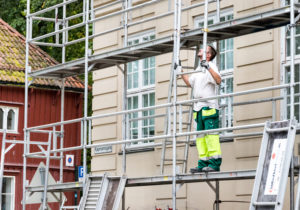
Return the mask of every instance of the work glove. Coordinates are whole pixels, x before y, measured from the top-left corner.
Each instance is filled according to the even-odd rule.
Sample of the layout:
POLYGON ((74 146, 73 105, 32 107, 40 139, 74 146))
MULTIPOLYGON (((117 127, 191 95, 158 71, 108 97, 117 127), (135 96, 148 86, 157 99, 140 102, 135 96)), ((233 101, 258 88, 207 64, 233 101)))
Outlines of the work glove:
POLYGON ((206 68, 208 71, 209 67, 209 63, 205 60, 202 60, 200 64, 202 68, 203 67, 206 68))

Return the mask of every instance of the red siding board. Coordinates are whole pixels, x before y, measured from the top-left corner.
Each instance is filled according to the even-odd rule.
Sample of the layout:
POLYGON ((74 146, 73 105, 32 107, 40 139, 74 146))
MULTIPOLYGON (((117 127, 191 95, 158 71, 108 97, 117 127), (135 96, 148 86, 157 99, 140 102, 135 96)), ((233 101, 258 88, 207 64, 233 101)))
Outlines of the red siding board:
MULTIPOLYGON (((28 127, 51 123, 60 121, 60 112, 61 100, 60 91, 54 90, 30 89, 29 92, 28 127)), ((23 189, 22 189, 23 153, 23 145, 16 145, 13 149, 9 151, 5 157, 5 175, 11 175, 16 177, 15 202, 15 209, 17 210, 22 209, 21 202, 23 189), (6 172, 13 169, 20 172, 14 174, 6 172)), ((0 86, 0 105, 6 106, 19 107, 19 117, 18 134, 8 134, 6 138, 21 140, 23 139, 24 116, 24 88, 9 86, 0 86), (21 104, 15 104, 16 102, 21 104)), ((65 120, 73 119, 82 117, 82 93, 66 92, 65 95, 65 105, 64 110, 65 120)), ((64 147, 76 146, 80 145, 80 123, 77 123, 65 126, 64 147)), ((31 180, 41 161, 45 162, 44 160, 38 159, 28 159, 27 164, 27 179, 31 180)), ((50 164, 51 172, 57 182, 59 179, 59 160, 51 160, 50 164)), ((64 181, 74 181, 75 179, 73 167, 64 167, 64 181)), ((63 154, 74 154, 75 158, 75 165, 79 165, 81 161, 81 150, 67 152, 63 154)), ((31 140, 39 140, 47 141, 48 139, 47 135, 43 134, 31 134, 31 140)), ((70 205, 74 204, 74 192, 68 194, 68 204, 70 205)), ((27 209, 38 209, 39 205, 28 205, 27 209)), ((40 151, 36 146, 30 146, 31 151, 40 151)), ((54 209, 58 208, 57 203, 50 206, 54 209)), ((0 145, 2 142, 2 134, 0 131, 0 145)), ((60 126, 56 126, 56 131, 60 130, 60 126)), ((59 148, 60 143, 60 139, 57 144, 59 148)))

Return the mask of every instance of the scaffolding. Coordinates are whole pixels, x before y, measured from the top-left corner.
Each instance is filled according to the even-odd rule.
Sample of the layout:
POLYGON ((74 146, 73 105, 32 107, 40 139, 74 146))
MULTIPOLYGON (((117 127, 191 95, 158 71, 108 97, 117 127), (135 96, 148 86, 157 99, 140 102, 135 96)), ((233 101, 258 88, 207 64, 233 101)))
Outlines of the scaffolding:
MULTIPOLYGON (((185 183, 207 181, 216 181, 216 200, 219 200, 219 181, 241 179, 254 179, 256 170, 212 173, 205 176, 197 174, 179 174, 177 170, 176 145, 187 142, 179 139, 183 137, 216 132, 221 132, 220 139, 224 141, 229 138, 262 136, 262 132, 253 132, 237 134, 222 132, 241 130, 252 128, 262 128, 266 123, 260 123, 201 131, 184 131, 182 117, 176 118, 187 113, 181 107, 189 106, 195 102, 214 99, 227 98, 275 90, 290 91, 290 114, 289 119, 293 119, 295 114, 294 106, 295 86, 300 83, 295 83, 294 73, 295 31, 295 24, 299 19, 299 13, 300 5, 292 0, 289 6, 283 6, 279 8, 253 15, 214 24, 207 26, 208 3, 216 3, 218 12, 220 5, 218 0, 208 0, 182 8, 182 0, 174 0, 174 10, 170 11, 172 0, 168 0, 169 11, 159 15, 135 21, 130 20, 129 13, 140 8, 166 0, 151 0, 132 6, 131 0, 116 0, 98 7, 94 7, 93 0, 83 0, 83 13, 67 17, 67 5, 79 0, 63 0, 63 2, 37 12, 30 13, 30 0, 27 0, 26 66, 25 87, 24 144, 23 197, 23 210, 26 210, 26 192, 43 192, 43 200, 42 209, 47 209, 47 192, 59 192, 82 189, 85 195, 87 176, 86 172, 82 182, 70 183, 63 183, 63 168, 64 152, 76 150, 83 150, 83 168, 85 173, 87 166, 87 149, 103 146, 122 145, 123 159, 122 173, 126 174, 126 144, 153 140, 155 143, 143 147, 155 147, 163 145, 162 140, 172 140, 168 144, 172 145, 172 175, 162 175, 153 177, 135 178, 128 177, 125 187, 165 184, 172 184, 172 207, 176 210, 176 195, 178 183, 185 183), (290 42, 291 58, 290 70, 291 74, 290 83, 220 95, 203 99, 177 100, 177 78, 183 74, 197 73, 196 71, 181 73, 176 70, 174 63, 179 67, 180 50, 195 50, 201 43, 205 46, 207 42, 217 41, 280 27, 289 26, 291 34, 290 42), (165 54, 173 51, 172 73, 173 77, 173 95, 167 103, 143 108, 128 110, 126 93, 127 82, 126 78, 127 72, 127 63, 144 58, 165 54), (88 72, 117 65, 122 70, 124 77, 123 88, 123 111, 92 116, 88 116, 88 72), (54 123, 32 127, 28 127, 28 90, 31 83, 29 78, 46 77, 59 80, 62 84, 61 105, 61 122, 54 123), (130 139, 129 130, 129 117, 130 113, 159 109, 167 110, 166 133, 146 138, 130 139), (139 24, 174 15, 174 34, 135 45, 127 46, 128 38, 128 28, 139 24), (64 78, 84 73, 85 78, 84 103, 84 114, 82 118, 64 121, 64 78), (109 116, 122 116, 122 139, 103 143, 92 144, 92 120, 101 119, 109 116), (30 44, 62 48, 62 63, 57 65, 35 71, 31 71, 29 64, 29 58, 30 44), (89 52, 89 40, 115 31, 124 31, 124 45, 121 49, 110 50, 93 55, 89 52), (46 159, 45 186, 31 187, 26 184, 26 165, 29 158, 46 159), (181 32, 181 12, 199 7, 204 6, 205 12, 204 28, 193 29, 181 32), (73 123, 81 123, 81 144, 77 146, 64 148, 63 141, 64 127, 73 123), (119 27, 97 33, 93 30, 96 22, 118 15, 122 15, 122 23, 119 27), (32 37, 32 25, 34 20, 55 22, 55 31, 38 37, 32 37), (83 58, 71 61, 65 61, 66 47, 79 42, 85 42, 85 54, 83 58), (60 178, 58 185, 48 185, 49 159, 60 159, 60 178), (77 40, 68 41, 68 31, 85 26, 85 37, 77 40), (35 141, 29 137, 34 133, 44 133, 48 135, 47 150, 42 147, 45 143, 35 141), (97 17, 95 17, 95 12, 103 10, 116 5, 117 11, 97 17), (82 16, 82 22, 75 25, 69 26, 69 21, 82 16), (30 151, 30 144, 38 144, 41 151, 37 152, 30 151), (55 17, 51 18, 42 17, 42 15, 50 11, 55 11, 55 17), (40 41, 51 36, 57 37, 54 43, 40 41), (62 7, 63 17, 58 19, 58 11, 62 7), (89 33, 91 25, 93 27, 92 34, 89 33), (60 145, 56 144, 60 138, 60 145), (174 126, 171 129, 171 120, 174 126)), ((287 101, 287 93, 280 97, 275 97, 223 105, 223 108, 227 106, 237 106, 265 102, 272 102, 273 113, 272 120, 276 120, 276 101, 287 101)), ((292 161, 290 174, 291 200, 290 207, 294 210, 294 162, 292 161)), ((165 117, 157 114, 157 118, 165 117)), ((284 119, 287 119, 287 114, 284 114, 284 119)), ((216 207, 219 209, 219 202, 216 207)))

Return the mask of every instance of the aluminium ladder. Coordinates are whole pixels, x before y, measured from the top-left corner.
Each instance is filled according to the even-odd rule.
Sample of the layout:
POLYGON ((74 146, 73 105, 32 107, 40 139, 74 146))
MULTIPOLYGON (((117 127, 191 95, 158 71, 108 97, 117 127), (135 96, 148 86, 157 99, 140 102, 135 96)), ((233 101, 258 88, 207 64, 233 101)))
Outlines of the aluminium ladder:
POLYGON ((297 123, 296 119, 290 121, 270 122, 266 122, 263 135, 256 173, 252 196, 249 210, 281 210, 283 207, 284 196, 287 182, 291 160, 293 156, 293 149, 297 123))
MULTIPOLYGON (((177 159, 177 162, 183 164, 182 171, 182 173, 186 173, 187 169, 187 165, 188 153, 190 141, 190 136, 188 135, 183 143, 185 144, 184 149, 183 159, 177 159)), ((167 146, 170 141, 171 144, 171 141, 167 139, 164 139, 162 144, 161 165, 161 174, 165 173, 164 172, 164 168, 166 164, 166 162, 171 161, 172 161, 172 158, 166 158, 166 152, 167 146)), ((182 130, 182 124, 185 124, 187 132, 191 132, 192 120, 193 120, 192 116, 193 110, 192 105, 189 105, 189 109, 187 110, 188 116, 187 122, 185 123, 176 123, 181 125, 179 125, 179 130, 182 130)), ((174 87, 173 83, 174 77, 173 75, 176 70, 174 66, 174 64, 172 64, 169 87, 168 96, 168 103, 172 102, 171 101, 172 91, 174 87)), ((170 108, 167 108, 167 114, 165 120, 165 125, 166 123, 165 130, 164 129, 165 134, 170 133, 171 121, 171 119, 170 108)), ((195 58, 194 68, 195 70, 198 65, 199 59, 197 55, 199 48, 197 47, 195 51, 195 58)), ((186 112, 182 110, 182 108, 179 109, 179 114, 182 119, 182 114, 186 112)), ((178 87, 184 88, 188 88, 186 85, 182 86, 178 85, 178 87)), ((192 89, 190 98, 192 99, 193 91, 192 89)))

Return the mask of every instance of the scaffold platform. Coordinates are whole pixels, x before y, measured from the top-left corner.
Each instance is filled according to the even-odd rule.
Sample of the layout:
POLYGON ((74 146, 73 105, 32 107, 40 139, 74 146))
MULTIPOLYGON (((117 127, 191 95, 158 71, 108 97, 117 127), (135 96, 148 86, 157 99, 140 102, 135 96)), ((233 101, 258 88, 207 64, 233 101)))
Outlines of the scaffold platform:
MULTIPOLYGON (((286 6, 280 8, 244 17, 209 25, 208 32, 209 36, 207 41, 214 41, 227 39, 271 29, 287 25, 290 23, 290 16, 291 6, 286 6)), ((159 55, 172 52, 173 50, 173 43, 174 37, 171 35, 166 37, 160 38, 154 40, 131 46, 125 47, 110 51, 90 56, 89 57, 88 65, 91 67, 90 70, 97 70, 134 61, 145 58, 159 55)), ((84 73, 85 65, 85 58, 75 60, 31 72, 29 75, 32 77, 50 77, 63 78, 84 73)), ((198 28, 181 33, 181 41, 182 45, 181 49, 190 49, 198 45, 203 39, 203 28, 198 28)))
MULTIPOLYGON (((250 179, 254 179, 255 177, 256 170, 240 170, 236 171, 232 171, 216 172, 207 173, 185 174, 181 174, 177 175, 177 184, 184 183, 206 182, 208 181, 224 181, 237 180, 250 179)), ((167 185, 172 184, 172 175, 162 175, 160 176, 146 177, 128 178, 126 183, 126 187, 150 186, 157 185, 167 185)), ((48 192, 55 192, 74 191, 82 189, 83 185, 83 182, 71 182, 67 183, 58 183, 54 185, 48 185, 48 192)), ((35 186, 33 187, 27 187, 28 192, 43 192, 44 188, 43 186, 35 186)))

